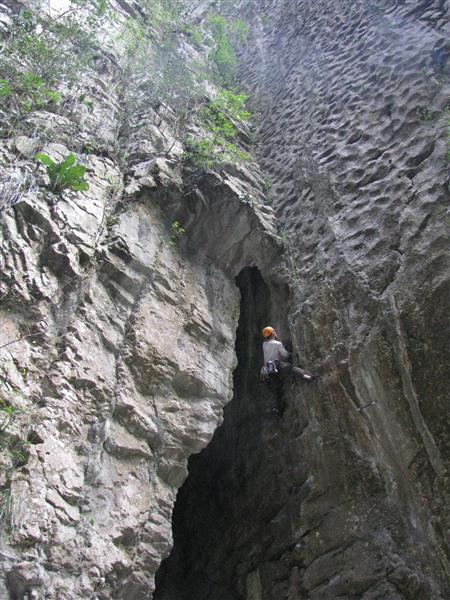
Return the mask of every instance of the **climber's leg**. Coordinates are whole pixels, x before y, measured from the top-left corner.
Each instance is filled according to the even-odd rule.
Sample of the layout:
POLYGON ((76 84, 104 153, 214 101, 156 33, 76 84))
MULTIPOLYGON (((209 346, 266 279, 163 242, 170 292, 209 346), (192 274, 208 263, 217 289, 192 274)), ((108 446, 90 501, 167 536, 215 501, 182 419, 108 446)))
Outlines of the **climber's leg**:
POLYGON ((313 381, 317 377, 308 373, 299 366, 294 366, 289 363, 285 362, 281 362, 279 367, 282 374, 283 373, 292 372, 295 376, 300 378, 306 381, 313 381))

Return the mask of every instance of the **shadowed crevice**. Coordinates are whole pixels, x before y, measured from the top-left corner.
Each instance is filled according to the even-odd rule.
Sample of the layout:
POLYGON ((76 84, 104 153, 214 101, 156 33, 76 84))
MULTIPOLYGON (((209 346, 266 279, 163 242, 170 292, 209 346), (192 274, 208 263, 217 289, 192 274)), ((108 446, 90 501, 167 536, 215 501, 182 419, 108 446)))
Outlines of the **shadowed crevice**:
MULTIPOLYGON (((216 432, 210 444, 200 454, 192 456, 189 462, 189 477, 179 491, 173 514, 174 547, 172 553, 162 564, 156 578, 155 600, 240 600, 243 596, 246 577, 242 570, 252 570, 246 550, 240 547, 239 531, 246 526, 254 491, 249 489, 249 468, 254 463, 256 470, 264 457, 264 447, 261 433, 266 426, 272 427, 274 423, 271 407, 272 400, 268 388, 259 383, 259 371, 262 360, 260 332, 271 312, 270 291, 256 268, 245 268, 235 280, 241 292, 241 306, 236 341, 237 366, 234 373, 234 398, 224 410, 224 422, 216 432)), ((271 493, 266 488, 261 494, 271 493)))

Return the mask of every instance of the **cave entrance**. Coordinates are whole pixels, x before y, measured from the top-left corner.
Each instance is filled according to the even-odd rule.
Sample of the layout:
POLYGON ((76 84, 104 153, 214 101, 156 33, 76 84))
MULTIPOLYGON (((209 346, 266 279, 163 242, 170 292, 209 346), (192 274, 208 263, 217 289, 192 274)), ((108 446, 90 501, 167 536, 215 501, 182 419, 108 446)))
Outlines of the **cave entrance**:
MULTIPOLYGON (((218 428, 209 445, 200 453, 191 457, 188 464, 189 476, 178 493, 172 519, 174 546, 171 554, 162 564, 156 576, 156 587, 153 600, 240 600, 244 598, 258 599, 258 595, 248 590, 249 585, 257 590, 259 585, 257 569, 258 555, 250 550, 262 534, 260 524, 253 521, 255 495, 271 493, 270 468, 260 479, 263 490, 252 489, 251 479, 264 471, 265 454, 264 433, 268 427, 273 427, 272 400, 270 391, 258 382, 261 363, 261 330, 267 323, 268 315, 273 315, 270 292, 257 268, 245 268, 235 280, 242 294, 236 341, 237 366, 234 372, 234 395, 232 401, 225 407, 223 424, 218 428)), ((270 512, 274 509, 266 498, 266 510, 270 512)))

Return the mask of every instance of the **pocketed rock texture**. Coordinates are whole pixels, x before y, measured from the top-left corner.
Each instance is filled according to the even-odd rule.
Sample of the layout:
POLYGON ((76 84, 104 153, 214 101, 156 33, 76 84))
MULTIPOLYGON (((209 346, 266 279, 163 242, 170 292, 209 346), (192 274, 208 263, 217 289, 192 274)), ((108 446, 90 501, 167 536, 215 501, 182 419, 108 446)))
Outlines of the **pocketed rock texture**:
POLYGON ((448 2, 262 0, 244 4, 255 18, 251 38, 241 56, 241 71, 250 91, 254 108, 260 111, 259 154, 288 252, 292 291, 291 308, 286 316, 272 306, 270 314, 258 311, 261 284, 253 274, 241 287, 249 319, 241 321, 237 344, 239 363, 235 378, 235 398, 225 410, 225 421, 206 450, 189 463, 190 476, 179 495, 174 515, 175 548, 157 579, 158 600, 225 600, 442 599, 450 597, 449 470, 449 190, 448 167, 449 87, 448 2), (271 399, 257 384, 255 351, 260 327, 271 320, 285 338, 291 337, 302 362, 321 376, 315 385, 286 379, 282 394, 287 408, 279 421, 270 413, 271 399))

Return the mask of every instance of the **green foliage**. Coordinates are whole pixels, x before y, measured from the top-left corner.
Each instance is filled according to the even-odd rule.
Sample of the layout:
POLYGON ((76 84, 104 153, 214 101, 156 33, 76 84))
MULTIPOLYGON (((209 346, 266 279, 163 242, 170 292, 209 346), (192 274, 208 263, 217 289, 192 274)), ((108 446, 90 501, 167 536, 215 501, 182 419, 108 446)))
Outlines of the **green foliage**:
POLYGON ((18 410, 10 403, 0 397, 0 433, 6 432, 11 426, 14 422, 16 418, 18 410))
POLYGON ((20 114, 43 108, 52 103, 57 105, 61 100, 61 96, 57 91, 46 86, 44 80, 35 74, 30 72, 26 72, 17 75, 13 80, 9 81, 4 79, 0 81, 0 104, 14 104, 20 114))
POLYGON ((94 107, 94 102, 91 100, 89 100, 86 94, 80 94, 79 98, 78 96, 78 101, 86 106, 89 110, 91 113, 94 107))
POLYGON ((95 140, 91 140, 84 145, 82 151, 83 154, 88 155, 94 154, 99 151, 100 151, 100 147, 96 141, 95 140))
MULTIPOLYGON (((247 123, 251 115, 245 108, 247 96, 230 89, 225 86, 234 86, 236 78, 237 55, 236 50, 239 45, 245 42, 248 34, 248 27, 242 20, 229 20, 224 15, 212 14, 207 17, 207 23, 212 39, 212 47, 209 53, 209 57, 219 76, 218 82, 224 86, 214 99, 201 109, 199 116, 201 125, 206 131, 206 135, 200 139, 191 137, 187 140, 188 150, 188 155, 196 166, 207 169, 222 164, 234 164, 249 160, 249 154, 238 147, 236 141, 238 134, 237 125, 247 123)), ((213 74, 210 69, 209 75, 213 74)))
POLYGON ((123 44, 127 52, 129 60, 137 58, 137 53, 140 51, 144 41, 146 42, 146 46, 145 50, 147 50, 149 41, 145 34, 145 30, 143 25, 135 19, 129 18, 126 22, 124 27, 117 39, 119 43, 123 44))
POLYGON ((34 157, 46 167, 47 175, 49 176, 51 189, 57 193, 68 188, 74 191, 85 191, 90 188, 84 177, 86 170, 85 166, 77 164, 75 155, 69 154, 64 160, 59 163, 55 163, 49 156, 43 153, 39 153, 34 157))
POLYGON ((163 33, 167 33, 167 29, 173 28, 173 26, 179 24, 182 16, 185 10, 184 4, 182 0, 151 0, 146 3, 147 15, 150 22, 154 27, 159 29, 163 33))
MULTIPOLYGON (((123 74, 126 85, 125 96, 128 105, 133 102, 136 91, 129 86, 130 81, 134 81, 140 94, 155 107, 162 105, 170 106, 177 115, 183 114, 199 94, 199 82, 205 77, 201 67, 190 62, 180 49, 179 35, 186 31, 186 26, 180 19, 182 2, 166 0, 155 3, 152 1, 148 10, 150 14, 150 23, 157 25, 157 32, 148 29, 148 22, 135 19, 129 19, 120 38, 127 50, 128 67, 123 74)), ((196 35, 198 42, 201 30, 197 29, 196 35)))
POLYGON ((205 109, 205 113, 210 120, 217 121, 222 125, 229 120, 247 122, 250 117, 250 112, 246 110, 245 105, 248 98, 247 94, 237 94, 227 89, 223 89, 218 94, 215 99, 210 102, 209 106, 205 109))
POLYGON ((57 103, 60 102, 61 98, 60 94, 54 90, 46 87, 44 81, 39 77, 33 73, 26 73, 20 76, 20 83, 22 86, 23 95, 26 96, 33 105, 39 108, 51 102, 57 103))
POLYGON ((208 135, 199 139, 190 137, 187 141, 189 150, 188 155, 196 166, 206 168, 211 168, 216 165, 225 164, 234 164, 249 160, 249 154, 238 147, 236 142, 238 135, 237 123, 244 124, 248 122, 251 114, 244 108, 247 98, 246 94, 236 94, 229 90, 222 90, 201 112, 202 125, 208 135))
POLYGON ((14 20, 9 40, 4 46, 4 54, 2 58, 1 67, 6 68, 13 66, 20 72, 21 70, 32 72, 43 81, 49 88, 61 82, 71 86, 78 81, 80 75, 92 61, 98 50, 98 44, 95 35, 104 15, 101 8, 101 4, 95 0, 86 1, 76 0, 71 0, 71 8, 62 17, 54 19, 45 18, 39 10, 35 13, 27 10, 14 20), (20 56, 20 60, 16 66, 12 62, 20 56), (80 6, 85 7, 83 11, 78 10, 80 6))
POLYGON ((115 226, 119 221, 119 217, 116 215, 109 215, 106 220, 106 227, 109 229, 115 226))
MULTIPOLYGON (((185 137, 188 123, 200 104, 200 100, 204 90, 202 83, 205 76, 204 65, 196 64, 183 50, 183 46, 180 42, 180 36, 186 37, 187 27, 181 18, 185 3, 172 0, 148 1, 143 4, 146 8, 147 19, 132 18, 128 21, 119 39, 127 51, 123 72, 123 98, 122 131, 131 139, 135 131, 142 127, 142 115, 148 112, 149 103, 155 111, 154 126, 164 125, 160 130, 164 154, 169 156, 177 141, 185 137), (166 127, 169 119, 170 126, 166 127)), ((196 34, 201 33, 198 27, 196 34)))
POLYGON ((190 137, 187 141, 188 150, 187 157, 191 159, 194 165, 199 168, 208 169, 223 165, 235 165, 250 160, 249 154, 238 147, 236 143, 224 141, 223 139, 212 139, 204 138, 200 140, 190 137))
POLYGON ((14 469, 22 466, 27 463, 28 458, 29 454, 29 443, 22 440, 18 440, 17 442, 10 447, 11 467, 14 469))
POLYGON ((219 73, 221 80, 228 85, 234 82, 236 74, 237 59, 236 52, 237 47, 246 41, 248 33, 248 26, 241 20, 230 21, 223 16, 215 14, 209 16, 207 20, 212 36, 214 42, 214 46, 210 52, 209 57, 215 64, 219 73))
POLYGON ((109 17, 106 0, 70 0, 66 11, 57 17, 49 18, 40 2, 36 0, 29 8, 13 18, 7 34, 0 38, 0 122, 8 134, 15 129, 22 116, 33 110, 58 106, 63 98, 76 98, 72 90, 83 87, 85 79, 83 75, 91 68, 99 51, 97 36, 98 30, 109 17))
POLYGON ((225 18, 219 15, 209 16, 208 22, 216 45, 210 53, 210 57, 215 63, 222 78, 227 82, 233 79, 237 63, 237 57, 228 35, 227 22, 225 18))
POLYGON ((172 231, 170 239, 172 245, 176 245, 180 238, 186 234, 186 232, 179 221, 177 220, 176 220, 172 222, 171 227, 171 231, 172 231))
POLYGON ((187 5, 186 0, 146 0, 143 5, 146 17, 129 19, 120 37, 120 41, 127 49, 128 66, 124 73, 124 98, 128 111, 124 116, 127 120, 126 127, 136 127, 135 114, 141 116, 142 97, 158 110, 162 107, 170 107, 175 114, 171 124, 172 133, 179 138, 185 135, 188 121, 202 104, 205 91, 204 80, 212 80, 220 85, 235 84, 237 62, 236 49, 247 38, 248 26, 242 20, 230 20, 219 14, 212 14, 208 16, 203 26, 186 23, 187 5), (193 59, 184 50, 179 36, 186 38, 200 49, 209 46, 209 60, 193 59), (136 82, 132 87, 129 82, 136 82))
POLYGON ((172 44, 178 32, 183 30, 185 26, 181 18, 184 8, 183 0, 144 0, 142 8, 145 16, 139 17, 130 17, 126 22, 125 26, 118 39, 125 47, 128 52, 128 57, 135 59, 139 57, 142 62, 147 62, 152 59, 156 46, 172 44))
POLYGON ((86 9, 87 8, 91 11, 88 20, 91 24, 96 25, 98 20, 106 16, 108 12, 108 4, 107 0, 72 0, 72 4, 86 9))
POLYGON ((194 46, 201 47, 204 41, 204 37, 203 32, 199 25, 186 24, 182 24, 181 31, 188 37, 190 41, 194 46))
MULTIPOLYGON (((205 138, 192 140, 190 145, 194 161, 204 165, 238 162, 247 159, 247 154, 236 145, 237 123, 248 119, 240 94, 225 90, 205 107, 205 79, 229 88, 236 84, 237 49, 246 39, 249 29, 243 21, 219 14, 222 10, 231 15, 231 3, 227 0, 212 2, 216 14, 210 14, 201 25, 186 22, 189 4, 186 0, 142 0, 140 12, 128 20, 117 41, 126 51, 126 57, 121 65, 123 72, 121 91, 123 104, 121 131, 131 138, 135 130, 142 126, 143 109, 147 111, 149 100, 155 110, 155 125, 164 124, 161 130, 163 151, 168 157, 177 140, 185 138, 189 124, 197 114, 201 125, 206 127, 205 138), (180 42, 180 36, 202 50, 209 47, 208 60, 203 60, 201 51, 194 60, 180 42)), ((107 0, 68 0, 66 11, 49 19, 45 0, 36 0, 15 18, 9 30, 0 42, 0 128, 9 135, 18 129, 23 116, 32 111, 42 109, 59 111, 82 104, 92 113, 95 103, 89 96, 84 83, 103 50, 99 42, 98 32, 111 17, 107 0)), ((52 188, 56 191, 66 188, 77 190, 86 189, 81 165, 56 165, 40 158, 49 173, 52 188), (71 174, 57 171, 65 168, 72 169, 71 174), (74 174, 78 170, 81 174, 78 180, 74 174)), ((95 152, 97 147, 94 141, 84 146, 84 153, 95 152)))
POLYGON ((5 79, 1 79, 0 82, 0 100, 2 99, 9 98, 12 96, 13 92, 12 88, 9 82, 5 79))
POLYGON ((238 18, 237 20, 233 21, 230 27, 231 29, 232 42, 237 46, 245 44, 248 38, 249 28, 248 24, 238 18))
MULTIPOLYGON (((127 49, 127 59, 124 64, 123 89, 124 110, 122 120, 122 133, 131 138, 136 130, 142 127, 142 117, 150 102, 156 113, 154 123, 160 130, 165 155, 169 156, 177 140, 184 140, 187 144, 187 154, 195 164, 208 168, 215 164, 234 163, 249 159, 247 154, 236 145, 237 121, 246 121, 250 115, 244 110, 245 96, 225 89, 210 103, 205 106, 206 80, 222 87, 235 87, 237 62, 236 49, 247 39, 248 27, 243 21, 229 18, 217 13, 208 15, 202 25, 186 23, 188 3, 184 0, 144 0, 142 7, 145 17, 130 17, 118 40, 127 49), (186 138, 189 125, 195 121, 202 128, 206 128, 205 134, 200 140, 197 136, 186 138), (200 53, 194 57, 185 51, 185 40, 198 47, 200 53), (209 58, 205 61, 205 49, 209 58)), ((222 9, 222 2, 215 2, 215 9, 222 9)))

